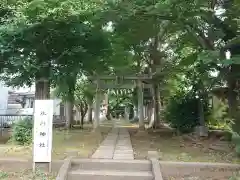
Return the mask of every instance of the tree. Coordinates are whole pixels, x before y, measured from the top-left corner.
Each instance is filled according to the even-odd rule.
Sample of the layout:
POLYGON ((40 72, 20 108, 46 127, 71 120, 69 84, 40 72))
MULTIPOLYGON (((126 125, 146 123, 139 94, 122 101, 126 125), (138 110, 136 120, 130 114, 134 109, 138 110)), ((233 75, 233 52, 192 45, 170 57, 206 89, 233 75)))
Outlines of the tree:
POLYGON ((72 105, 74 101, 74 93, 77 76, 79 72, 92 72, 106 67, 105 63, 101 63, 101 66, 96 66, 96 62, 102 62, 102 58, 109 49, 109 45, 107 37, 101 28, 101 24, 98 24, 96 18, 91 14, 98 11, 97 3, 90 1, 83 2, 84 6, 81 5, 74 0, 70 1, 66 0, 58 1, 36 1, 17 3, 13 4, 18 8, 14 9, 15 16, 1 26, 1 38, 0 43, 3 48, 2 53, 2 57, 6 65, 4 69, 3 78, 9 85, 20 86, 24 84, 31 85, 34 81, 36 88, 35 99, 45 99, 50 97, 50 85, 57 86, 67 94, 65 97, 68 103, 68 126, 71 127, 72 115, 72 105), (93 43, 97 46, 92 46, 93 43))
POLYGON ((192 87, 196 93, 202 96, 208 93, 213 85, 227 82, 229 88, 228 95, 230 114, 236 121, 235 127, 239 127, 236 113, 238 105, 237 98, 239 96, 236 92, 238 79, 239 31, 239 3, 235 1, 220 1, 216 0, 208 1, 191 0, 181 1, 172 0, 164 1, 156 0, 130 1, 106 2, 90 0, 80 3, 76 0, 46 1, 40 1, 35 1, 11 4, 11 13, 5 16, 8 10, 2 13, 5 21, 1 21, 0 31, 1 35, 2 52, 1 59, 4 59, 4 77, 10 78, 13 84, 30 84, 35 80, 39 80, 36 85, 47 94, 50 84, 54 86, 58 85, 65 94, 69 101, 73 102, 78 74, 80 72, 86 75, 113 74, 122 74, 151 73, 155 77, 149 83, 153 85, 153 97, 156 127, 160 120, 158 116, 160 108, 160 102, 167 98, 174 90, 170 89, 174 83, 186 87, 192 87), (225 50, 230 50, 232 55, 231 60, 225 60, 225 50), (208 76, 211 71, 218 71, 220 76, 214 77, 208 76), (17 75, 16 70, 21 70, 17 75), (178 80, 172 80, 177 76, 178 80), (187 83, 183 84, 185 79, 187 83))
POLYGON ((95 91, 94 92, 94 87, 92 87, 88 80, 83 78, 82 78, 80 79, 79 79, 76 86, 75 97, 75 105, 77 106, 81 113, 81 124, 83 128, 84 117, 85 119, 86 115, 87 113, 87 122, 93 123, 92 122, 92 115, 94 95, 95 91))
POLYGON ((109 111, 108 109, 109 114, 114 114, 116 116, 120 115, 119 114, 119 109, 129 106, 131 104, 132 104, 133 91, 130 89, 115 89, 113 90, 109 90, 108 94, 109 100, 109 111))
MULTIPOLYGON (((146 0, 144 1, 118 1, 118 3, 110 4, 110 9, 107 15, 111 14, 114 30, 118 34, 124 39, 123 45, 127 51, 133 51, 136 58, 138 57, 141 63, 145 62, 149 65, 149 69, 155 72, 158 65, 157 69, 160 70, 159 77, 155 79, 157 85, 160 81, 164 82, 166 77, 164 69, 169 69, 178 63, 174 59, 180 57, 182 48, 191 47, 200 54, 205 51, 215 51, 221 53, 222 47, 226 46, 226 42, 231 39, 236 37, 236 31, 240 25, 236 25, 239 14, 237 10, 238 5, 236 1, 229 2, 227 1, 200 1, 183 1, 181 2, 173 0, 167 1, 156 1, 154 2, 146 0), (166 53, 166 48, 172 50, 166 53), (163 65, 163 62, 167 62, 166 66, 163 65), (176 43, 179 39, 181 43, 176 43)), ((212 60, 206 67, 202 62, 200 66, 208 69, 215 69, 222 72, 224 68, 222 68, 222 63, 212 61, 216 59, 210 54, 208 54, 208 59, 211 58, 212 60)), ((159 102, 158 99, 159 95, 155 94, 155 102, 159 102)), ((198 64, 200 63, 199 58, 194 59, 198 64)), ((195 62, 188 59, 189 63, 196 64, 195 62)), ((155 86, 155 92, 160 92, 159 87, 157 91, 155 86)), ((221 55, 219 59, 223 59, 221 55)), ((157 111, 160 108, 156 107, 157 111)), ((206 61, 202 59, 200 60, 206 62, 206 61)), ((185 60, 186 58, 180 58, 185 60)))
MULTIPOLYGON (((160 22, 155 13, 153 14, 147 13, 148 9, 155 5, 152 1, 134 1, 128 2, 124 1, 120 1, 117 5, 112 5, 109 13, 111 14, 115 32, 124 39, 123 45, 126 51, 132 51, 134 56, 132 64, 136 64, 136 73, 150 73, 156 74, 159 69, 159 66, 163 68, 164 59, 165 55, 163 47, 166 43, 168 36, 166 36, 166 31, 170 26, 169 22, 165 20, 160 22)), ((160 90, 159 85, 162 77, 156 75, 152 82, 154 91, 153 95, 153 99, 155 112, 154 111, 155 117, 156 127, 159 123, 160 119, 159 113, 160 105, 160 90)))
POLYGON ((75 66, 74 72, 78 71, 84 64, 82 60, 93 57, 93 53, 95 53, 96 49, 102 53, 102 51, 90 45, 94 43, 98 44, 101 40, 101 34, 99 40, 99 34, 96 26, 92 28, 90 13, 97 9, 89 9, 95 5, 93 1, 85 2, 85 6, 82 6, 74 1, 34 1, 28 2, 23 0, 24 4, 16 3, 19 7, 14 10, 16 16, 9 22, 1 26, 1 43, 3 48, 2 53, 5 61, 7 65, 5 69, 5 74, 8 78, 13 75, 9 83, 14 85, 31 84, 35 81, 36 83, 36 98, 40 98, 40 96, 49 97, 49 88, 52 81, 58 78, 53 75, 59 75, 59 72, 68 72, 75 66), (15 74, 16 70, 18 70, 19 74, 15 74), (42 90, 46 91, 42 95, 42 90))

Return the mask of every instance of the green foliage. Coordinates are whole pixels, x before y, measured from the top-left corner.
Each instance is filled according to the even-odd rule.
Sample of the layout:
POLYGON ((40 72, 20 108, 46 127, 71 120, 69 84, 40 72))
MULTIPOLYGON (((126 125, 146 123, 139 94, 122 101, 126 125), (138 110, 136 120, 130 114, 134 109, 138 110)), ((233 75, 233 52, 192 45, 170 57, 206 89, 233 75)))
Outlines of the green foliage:
POLYGON ((32 134, 33 124, 33 120, 30 118, 25 118, 16 122, 13 126, 13 130, 11 140, 16 143, 22 145, 28 144, 27 145, 32 143, 32 134))
POLYGON ((101 70, 106 69, 106 63, 101 60, 110 49, 108 38, 108 34, 103 31, 101 22, 100 24, 95 16, 101 7, 101 2, 89 1, 80 2, 75 0, 53 0, 49 1, 35 0, 33 1, 25 1, 21 3, 16 2, 12 4, 12 10, 15 15, 10 22, 6 20, 4 24, 0 25, 0 35, 1 57, 4 61, 4 69, 3 79, 10 85, 20 86, 24 84, 31 85, 35 80, 42 77, 51 81, 54 85, 59 84, 64 87, 79 72, 86 72, 90 73, 101 70))
POLYGON ((233 176, 230 177, 229 180, 240 180, 240 172, 233 173, 233 176))
POLYGON ((78 104, 85 101, 86 102, 92 104, 95 96, 95 88, 90 82, 88 79, 82 77, 79 79, 78 80, 76 84, 75 91, 75 103, 78 104))
POLYGON ((214 98, 213 102, 213 106, 208 117, 208 122, 209 126, 218 129, 224 129, 229 130, 230 127, 232 123, 232 120, 229 118, 228 113, 228 107, 226 103, 216 97, 212 97, 214 98))
MULTIPOLYGON (((191 132, 199 123, 198 103, 199 99, 197 99, 193 93, 188 93, 180 92, 175 95, 171 97, 170 98, 167 106, 165 110, 165 120, 169 123, 171 127, 176 128, 179 132, 186 133, 191 132)), ((206 102, 204 104, 204 108, 205 112, 207 112, 208 106, 206 102)))
POLYGON ((132 94, 132 90, 122 89, 117 89, 113 90, 110 90, 108 94, 109 100, 109 104, 111 112, 116 111, 114 110, 120 109, 125 106, 131 104, 132 94))
POLYGON ((235 149, 237 154, 240 156, 240 135, 238 133, 234 132, 232 134, 232 142, 236 145, 235 149))
MULTIPOLYGON (((85 96, 92 100, 92 89, 81 85, 78 87, 78 73, 89 75, 105 73, 112 74, 116 73, 127 74, 155 72, 154 82, 161 84, 161 96, 170 96, 180 89, 187 90, 191 89, 196 94, 203 96, 209 93, 215 84, 226 84, 229 66, 239 65, 239 36, 240 18, 239 4, 237 0, 228 2, 190 0, 182 1, 170 0, 164 1, 158 0, 154 1, 150 0, 117 1, 87 0, 18 0, 4 0, 0 6, 0 45, 1 49, 0 62, 0 71, 5 81, 13 85, 31 84, 37 79, 43 78, 50 80, 51 85, 58 88, 59 94, 66 99, 71 100, 79 98, 80 102, 85 96), (233 54, 230 60, 226 60, 223 54, 226 49, 230 50, 233 54), (210 76, 213 71, 222 75, 217 77, 210 76), (219 15, 219 10, 223 10, 219 15), (112 25, 107 28, 108 24, 112 25)), ((186 95, 186 100, 181 96, 181 102, 175 101, 176 106, 171 107, 177 111, 177 104, 194 104, 192 99, 186 95)), ((128 97, 116 97, 127 103, 132 96, 128 97)), ((220 115, 216 113, 211 117, 214 124, 220 115)), ((112 97, 112 105, 123 104, 112 97)), ((136 104, 137 100, 135 95, 132 101, 136 104)))
POLYGON ((9 175, 7 172, 0 170, 0 179, 7 179, 9 175))

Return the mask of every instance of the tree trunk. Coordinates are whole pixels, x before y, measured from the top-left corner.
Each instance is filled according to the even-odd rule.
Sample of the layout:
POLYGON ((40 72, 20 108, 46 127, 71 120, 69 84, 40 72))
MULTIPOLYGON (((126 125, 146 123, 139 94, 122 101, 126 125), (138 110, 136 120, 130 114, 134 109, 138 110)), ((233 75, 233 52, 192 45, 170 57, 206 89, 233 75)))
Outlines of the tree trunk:
POLYGON ((143 96, 143 90, 142 83, 139 79, 138 82, 138 95, 137 93, 138 97, 138 109, 139 125, 139 129, 144 129, 144 111, 143 96))
POLYGON ((36 72, 35 77, 35 99, 37 100, 50 99, 50 78, 51 62, 46 60, 47 58, 43 56, 44 54, 41 49, 37 49, 36 55, 37 57, 37 63, 40 68, 38 72, 36 72))
POLYGON ((74 120, 73 113, 73 108, 74 106, 72 102, 70 101, 66 101, 65 105, 66 103, 66 127, 70 129, 73 125, 74 120))
POLYGON ((92 116, 93 107, 91 106, 93 106, 93 102, 91 98, 91 101, 89 98, 87 101, 87 122, 91 123, 92 125, 93 121, 92 116))
POLYGON ((236 87, 237 81, 233 77, 229 77, 228 80, 228 90, 227 94, 228 98, 229 112, 230 117, 234 120, 234 123, 232 127, 233 129, 233 131, 240 133, 240 119, 239 119, 237 111, 238 111, 238 105, 237 96, 236 87))
POLYGON ((109 106, 107 106, 107 113, 106 118, 109 120, 113 119, 112 118, 111 114, 111 110, 109 106))
POLYGON ((38 78, 40 79, 36 79, 35 88, 35 99, 37 100, 46 99, 50 99, 50 84, 49 80, 48 80, 44 78, 38 78))
POLYGON ((80 124, 80 125, 83 130, 84 122, 84 115, 81 115, 80 124))
POLYGON ((203 101, 200 97, 198 100, 198 107, 199 121, 199 125, 201 126, 205 126, 204 110, 203 101))
POLYGON ((154 128, 158 128, 159 127, 161 122, 160 117, 160 111, 161 107, 160 100, 160 89, 159 85, 155 83, 153 86, 153 95, 154 111, 154 128))
MULTIPOLYGON (((151 69, 152 72, 158 74, 159 70, 157 69, 161 68, 162 62, 162 56, 158 49, 160 41, 160 40, 163 36, 168 25, 168 23, 162 25, 166 28, 162 28, 160 32, 157 31, 153 42, 151 46, 151 52, 150 57, 152 60, 151 69)), ((154 128, 158 128, 160 125, 160 110, 161 106, 160 101, 160 91, 159 82, 162 78, 161 76, 157 75, 154 80, 152 89, 153 91, 153 97, 154 115, 154 128)), ((156 26, 157 30, 159 27, 156 26)))
POLYGON ((84 106, 83 108, 84 104, 85 103, 81 103, 80 106, 80 110, 81 114, 80 123, 81 128, 83 128, 84 122, 84 118, 86 114, 84 111, 84 106))
POLYGON ((93 121, 92 117, 92 113, 93 107, 92 109, 92 104, 88 104, 87 117, 87 122, 91 123, 92 125, 93 121))
POLYGON ((97 89, 96 92, 95 102, 94 115, 94 121, 93 126, 94 124, 94 130, 97 130, 99 128, 100 120, 100 114, 101 98, 101 93, 99 89, 97 89))
POLYGON ((85 101, 81 103, 80 106, 81 117, 80 122, 82 129, 84 124, 84 119, 86 114, 88 110, 87 104, 85 101))
POLYGON ((73 112, 74 104, 74 91, 70 92, 67 93, 69 93, 68 96, 67 100, 66 101, 66 124, 67 128, 71 128, 73 126, 74 122, 74 116, 73 112))
POLYGON ((79 120, 79 125, 80 123, 81 115, 81 111, 77 105, 73 106, 76 107, 76 111, 74 115, 75 115, 75 118, 74 118, 76 122, 77 125, 79 120))
POLYGON ((77 74, 69 74, 69 76, 67 80, 68 89, 66 101, 66 124, 67 128, 71 128, 73 126, 74 120, 73 110, 74 106, 75 99, 74 95, 75 91, 76 80, 77 74))

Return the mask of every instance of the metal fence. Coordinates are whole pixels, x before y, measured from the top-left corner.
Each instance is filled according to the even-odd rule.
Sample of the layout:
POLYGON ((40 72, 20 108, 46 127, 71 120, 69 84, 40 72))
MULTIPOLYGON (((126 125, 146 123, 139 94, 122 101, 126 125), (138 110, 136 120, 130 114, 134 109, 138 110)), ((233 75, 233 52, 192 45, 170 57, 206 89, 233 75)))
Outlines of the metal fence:
MULTIPOLYGON (((11 128, 14 122, 16 122, 23 119, 28 118, 33 119, 33 115, 0 115, 0 128, 11 128)), ((53 126, 64 126, 66 123, 65 117, 63 116, 58 115, 54 115, 53 118, 53 126)))

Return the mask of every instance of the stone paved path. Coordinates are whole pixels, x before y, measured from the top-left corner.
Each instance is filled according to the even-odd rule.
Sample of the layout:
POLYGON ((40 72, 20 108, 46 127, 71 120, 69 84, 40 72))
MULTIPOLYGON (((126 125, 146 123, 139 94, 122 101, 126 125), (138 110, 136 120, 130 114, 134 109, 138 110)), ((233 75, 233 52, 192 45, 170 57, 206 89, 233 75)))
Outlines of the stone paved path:
POLYGON ((103 159, 113 159, 130 160, 134 159, 132 144, 131 145, 130 137, 129 133, 126 128, 118 127, 115 126, 105 139, 100 145, 99 147, 92 156, 92 158, 103 159))
POLYGON ((117 142, 115 148, 113 159, 134 159, 133 152, 133 150, 131 142, 129 133, 126 128, 119 128, 119 130, 117 142))

